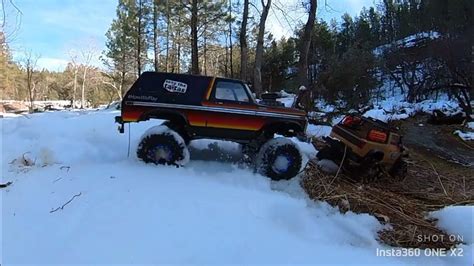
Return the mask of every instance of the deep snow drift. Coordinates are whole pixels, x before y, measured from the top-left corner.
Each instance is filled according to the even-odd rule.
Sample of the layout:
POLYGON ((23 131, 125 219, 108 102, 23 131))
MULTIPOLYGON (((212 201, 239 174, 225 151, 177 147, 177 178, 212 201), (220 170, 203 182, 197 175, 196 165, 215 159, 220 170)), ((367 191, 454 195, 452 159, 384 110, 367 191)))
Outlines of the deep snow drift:
MULTIPOLYGON (((377 257, 377 249, 389 249, 376 241, 376 233, 382 226, 370 215, 342 214, 325 203, 309 201, 298 184, 298 177, 290 181, 275 182, 230 162, 193 160, 184 167, 146 165, 135 158, 135 150, 138 140, 148 127, 156 125, 156 121, 131 125, 131 157, 127 157, 128 134, 118 134, 112 118, 118 113, 113 111, 44 113, 0 119, 2 132, 2 178, 1 182, 13 181, 13 186, 0 190, 2 214, 1 225, 2 250, 1 261, 6 264, 21 263, 50 264, 87 263, 283 263, 391 265, 412 263, 417 264, 472 265, 472 246, 465 248, 464 257, 411 257, 407 258, 377 257)), ((311 145, 299 143, 300 148, 309 158, 316 153, 311 145)), ((196 150, 205 149, 211 141, 197 141, 192 144, 196 150)), ((238 151, 238 144, 219 142, 222 147, 238 151)))

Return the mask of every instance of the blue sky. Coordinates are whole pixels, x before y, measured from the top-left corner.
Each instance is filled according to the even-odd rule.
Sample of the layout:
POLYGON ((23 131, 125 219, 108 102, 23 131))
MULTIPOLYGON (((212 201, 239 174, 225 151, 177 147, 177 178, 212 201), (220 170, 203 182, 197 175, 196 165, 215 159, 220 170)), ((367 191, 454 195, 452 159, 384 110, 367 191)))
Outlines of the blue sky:
MULTIPOLYGON (((40 55, 41 59, 38 61, 38 65, 54 71, 61 71, 67 63, 73 50, 79 50, 83 47, 91 47, 98 52, 93 62, 96 66, 100 64, 98 57, 105 46, 105 34, 115 16, 115 11, 117 0, 16 0, 14 2, 22 12, 20 28, 10 44, 15 58, 19 58, 24 51, 28 50, 40 55)), ((295 21, 304 21, 306 17, 299 7, 302 0, 274 0, 274 2, 282 6, 292 18, 285 19, 280 11, 275 9, 270 13, 266 27, 278 38, 291 35, 292 31, 289 23, 295 23, 295 21)), ((334 18, 339 18, 343 13, 347 12, 352 15, 358 14, 363 6, 374 6, 374 0, 318 0, 319 4, 317 17, 327 20, 334 18), (325 7, 325 2, 331 7, 325 7)), ((6 19, 14 20, 15 16, 10 16, 6 19)), ((15 23, 7 20, 11 24, 15 23)))

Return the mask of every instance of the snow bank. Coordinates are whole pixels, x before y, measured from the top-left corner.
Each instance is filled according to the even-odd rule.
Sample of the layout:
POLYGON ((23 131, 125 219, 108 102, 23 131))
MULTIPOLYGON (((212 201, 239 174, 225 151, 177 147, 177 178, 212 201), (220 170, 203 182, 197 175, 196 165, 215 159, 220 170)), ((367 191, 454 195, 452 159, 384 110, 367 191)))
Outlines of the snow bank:
POLYGON ((437 226, 450 234, 462 239, 464 243, 470 245, 474 245, 474 206, 449 206, 440 210, 430 213, 430 217, 438 219, 437 226))
MULTIPOLYGON (((145 164, 135 158, 135 149, 142 133, 161 121, 149 121, 132 125, 130 133, 131 145, 131 156, 127 158, 128 132, 119 135, 113 120, 118 111, 93 111, 43 113, 0 119, 2 155, 0 159, 2 171, 1 182, 13 181, 12 185, 0 191, 2 213, 0 237, 3 241, 0 260, 5 264, 129 264, 134 263, 165 264, 339 264, 348 265, 356 263, 378 265, 414 264, 421 265, 470 265, 469 258, 438 257, 400 258, 376 256, 376 250, 389 248, 378 243, 376 232, 382 227, 374 217, 364 214, 359 215, 349 212, 344 214, 324 203, 309 201, 298 185, 298 178, 288 181, 276 182, 231 163, 192 160, 184 167, 145 164), (31 166, 14 165, 9 162, 26 153, 37 163, 31 166), (78 195, 71 202, 58 211, 50 212, 78 195)), ((308 143, 298 143, 300 149, 310 151, 308 143)))
POLYGON ((474 130, 474 122, 468 122, 467 124, 467 128, 472 129, 474 130))
POLYGON ((366 117, 370 117, 384 121, 405 119, 416 114, 417 112, 431 113, 435 110, 439 110, 448 115, 452 115, 462 111, 457 102, 452 99, 450 100, 446 95, 442 95, 436 100, 426 100, 416 103, 408 103, 401 94, 396 94, 398 95, 386 97, 385 99, 371 102, 374 107, 363 114, 366 117))
POLYGON ((474 132, 470 131, 472 132, 462 132, 461 130, 458 130, 454 131, 454 134, 459 136, 459 137, 465 141, 474 141, 474 132))

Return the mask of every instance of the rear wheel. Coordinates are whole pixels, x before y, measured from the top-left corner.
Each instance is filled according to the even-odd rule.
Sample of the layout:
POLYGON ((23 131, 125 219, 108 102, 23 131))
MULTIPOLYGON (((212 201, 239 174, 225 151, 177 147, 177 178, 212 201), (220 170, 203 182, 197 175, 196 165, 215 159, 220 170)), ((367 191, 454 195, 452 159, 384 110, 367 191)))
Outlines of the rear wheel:
POLYGON ((153 127, 146 131, 142 137, 137 150, 137 157, 147 163, 163 164, 181 166, 185 164, 189 161, 189 152, 186 146, 186 144, 182 137, 176 132, 163 125, 153 127))
POLYGON ((269 177, 274 180, 288 180, 295 176, 299 173, 302 163, 302 157, 300 152, 296 145, 291 140, 284 138, 276 138, 268 141, 261 147, 257 155, 256 166, 256 170, 261 174, 269 177))
POLYGON ((393 177, 398 179, 399 180, 404 180, 407 174, 408 170, 408 166, 406 162, 401 158, 399 158, 394 164, 389 171, 389 174, 393 177))

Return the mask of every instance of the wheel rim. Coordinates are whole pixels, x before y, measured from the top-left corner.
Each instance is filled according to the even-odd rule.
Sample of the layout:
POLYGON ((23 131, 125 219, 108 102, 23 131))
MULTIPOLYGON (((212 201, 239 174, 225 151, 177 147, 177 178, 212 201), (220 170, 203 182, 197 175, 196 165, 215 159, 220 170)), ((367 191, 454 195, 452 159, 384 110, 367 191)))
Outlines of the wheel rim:
POLYGON ((158 145, 154 147, 150 149, 149 149, 147 154, 148 158, 152 160, 153 162, 162 164, 171 162, 173 158, 173 153, 169 146, 163 145, 158 145))
POLYGON ((283 154, 279 154, 281 155, 277 155, 274 162, 272 166, 272 170, 276 173, 278 174, 282 174, 286 173, 289 169, 293 161, 291 156, 290 156, 283 154))

